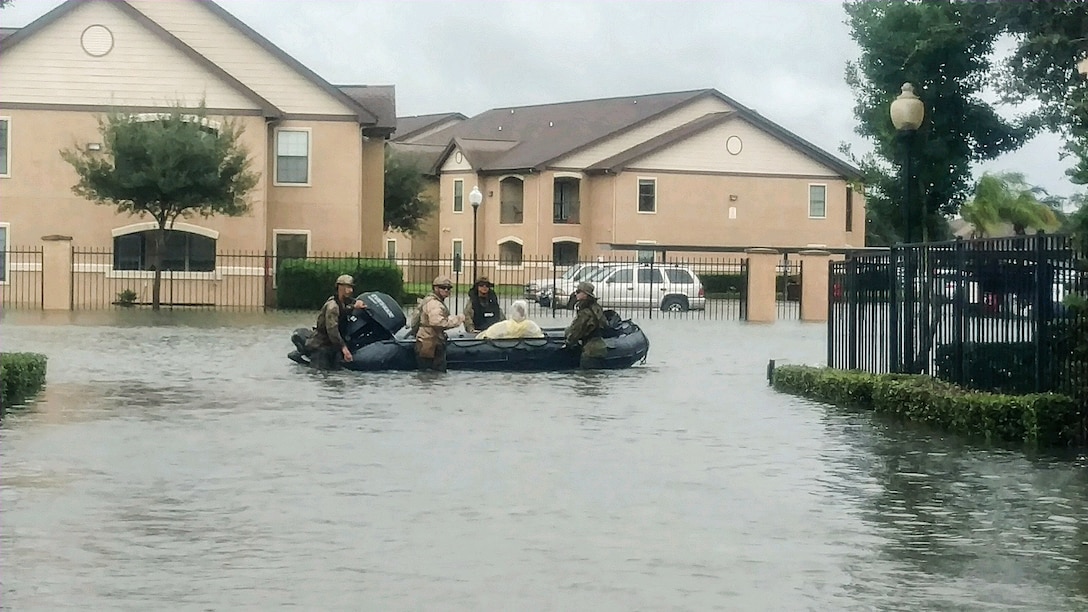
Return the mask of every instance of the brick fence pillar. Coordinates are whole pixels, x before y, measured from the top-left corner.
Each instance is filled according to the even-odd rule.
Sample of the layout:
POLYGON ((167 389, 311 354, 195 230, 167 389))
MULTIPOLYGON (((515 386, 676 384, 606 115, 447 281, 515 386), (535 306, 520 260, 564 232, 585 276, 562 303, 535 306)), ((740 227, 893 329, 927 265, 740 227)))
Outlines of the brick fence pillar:
POLYGON ((822 250, 801 250, 799 254, 803 272, 802 277, 800 317, 802 321, 827 322, 828 312, 829 268, 830 252, 822 250))
POLYGON ((764 248, 750 248, 745 251, 748 258, 748 290, 747 294, 748 306, 748 321, 773 323, 777 319, 776 287, 777 267, 782 257, 776 249, 764 248))
POLYGON ((71 310, 72 300, 72 236, 48 235, 42 237, 43 245, 42 259, 43 309, 48 310, 71 310))

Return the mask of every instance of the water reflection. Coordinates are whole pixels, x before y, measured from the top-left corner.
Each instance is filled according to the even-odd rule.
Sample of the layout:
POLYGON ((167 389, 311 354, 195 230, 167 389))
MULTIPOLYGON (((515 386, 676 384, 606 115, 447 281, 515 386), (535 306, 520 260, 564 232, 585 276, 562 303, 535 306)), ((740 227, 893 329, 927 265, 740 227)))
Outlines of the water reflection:
POLYGON ((35 406, 7 417, 0 429, 0 544, 5 606, 17 608, 256 609, 288 604, 309 609, 376 608, 477 609, 952 609, 999 608, 1081 610, 1088 608, 1088 460, 981 447, 865 414, 843 412, 769 391, 764 378, 767 358, 817 364, 823 355, 822 326, 658 320, 644 322, 654 346, 647 365, 622 372, 514 373, 317 372, 287 361, 288 332, 312 319, 311 314, 163 316, 95 313, 90 317, 3 314, 4 350, 37 350, 50 356, 48 388, 35 406))

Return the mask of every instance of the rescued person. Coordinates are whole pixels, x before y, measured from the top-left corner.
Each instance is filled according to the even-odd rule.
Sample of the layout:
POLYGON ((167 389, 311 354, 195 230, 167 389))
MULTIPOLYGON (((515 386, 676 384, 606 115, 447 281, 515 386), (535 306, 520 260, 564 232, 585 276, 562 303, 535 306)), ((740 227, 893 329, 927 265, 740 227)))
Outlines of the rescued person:
POLYGON ((505 320, 493 324, 476 336, 479 339, 526 338, 544 338, 544 333, 537 323, 528 319, 528 303, 520 298, 511 304, 509 310, 509 317, 505 320))

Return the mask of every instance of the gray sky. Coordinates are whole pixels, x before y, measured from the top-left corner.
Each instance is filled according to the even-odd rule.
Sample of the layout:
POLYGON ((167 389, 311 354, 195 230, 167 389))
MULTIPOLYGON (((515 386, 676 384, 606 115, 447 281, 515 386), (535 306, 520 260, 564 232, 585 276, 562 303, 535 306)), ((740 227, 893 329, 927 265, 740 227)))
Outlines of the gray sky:
MULTIPOLYGON (((835 155, 841 142, 851 143, 858 153, 869 148, 853 131, 852 94, 843 77, 846 62, 858 56, 840 1, 812 0, 555 1, 383 0, 362 2, 345 0, 219 0, 219 4, 333 84, 395 84, 398 116, 455 111, 471 116, 490 108, 713 87, 835 155)), ((986 170, 1024 171, 1029 181, 1062 196, 1078 190, 1063 175, 1068 162, 1058 160, 1061 140, 1050 134, 1038 137, 1021 150, 982 167, 986 170)), ((61 0, 18 0, 0 13, 0 25, 21 27, 59 4, 61 0)))

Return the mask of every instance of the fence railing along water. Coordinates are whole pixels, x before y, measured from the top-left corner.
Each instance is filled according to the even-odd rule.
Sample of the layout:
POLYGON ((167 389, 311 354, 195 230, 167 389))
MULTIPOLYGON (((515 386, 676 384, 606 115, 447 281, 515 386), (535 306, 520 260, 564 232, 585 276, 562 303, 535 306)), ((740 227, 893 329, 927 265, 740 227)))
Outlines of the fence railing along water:
POLYGON ((902 245, 885 252, 860 254, 832 264, 829 281, 828 363, 831 367, 879 372, 925 373, 972 388, 1010 392, 1083 390, 1088 374, 1088 361, 1071 357, 1075 333, 1084 329, 1083 315, 1064 305, 1065 297, 1071 293, 1083 295, 1088 287, 1085 270, 1077 264, 1084 254, 1077 252, 1070 236, 1040 235, 902 245))
POLYGON ((0 295, 3 307, 22 308, 41 308, 43 297, 43 251, 41 247, 14 247, 0 252, 4 260, 0 264, 0 295))

